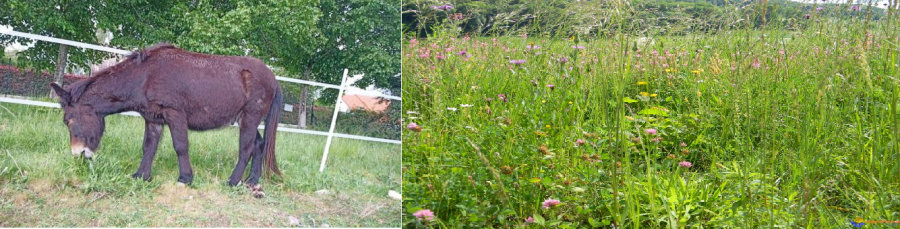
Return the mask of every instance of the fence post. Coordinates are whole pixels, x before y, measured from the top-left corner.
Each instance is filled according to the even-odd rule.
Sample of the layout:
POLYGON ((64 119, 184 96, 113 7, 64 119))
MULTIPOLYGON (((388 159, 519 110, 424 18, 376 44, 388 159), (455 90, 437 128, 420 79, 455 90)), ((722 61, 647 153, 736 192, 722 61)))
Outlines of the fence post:
POLYGON ((323 173, 325 167, 333 136, 336 123, 337 116, 339 111, 338 107, 342 102, 342 96, 345 89, 345 83, 348 73, 348 69, 344 69, 344 72, 338 89, 338 93, 337 100, 334 106, 334 111, 332 119, 325 146, 319 171, 323 173))

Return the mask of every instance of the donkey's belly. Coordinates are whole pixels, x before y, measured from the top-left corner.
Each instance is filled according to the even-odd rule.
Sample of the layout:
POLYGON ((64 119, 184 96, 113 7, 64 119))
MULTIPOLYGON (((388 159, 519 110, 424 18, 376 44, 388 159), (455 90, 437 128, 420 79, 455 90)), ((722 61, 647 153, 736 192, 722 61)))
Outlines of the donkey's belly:
POLYGON ((218 107, 214 106, 202 106, 189 114, 188 118, 188 127, 192 130, 209 130, 223 127, 234 123, 237 117, 240 112, 240 108, 224 107, 218 107))

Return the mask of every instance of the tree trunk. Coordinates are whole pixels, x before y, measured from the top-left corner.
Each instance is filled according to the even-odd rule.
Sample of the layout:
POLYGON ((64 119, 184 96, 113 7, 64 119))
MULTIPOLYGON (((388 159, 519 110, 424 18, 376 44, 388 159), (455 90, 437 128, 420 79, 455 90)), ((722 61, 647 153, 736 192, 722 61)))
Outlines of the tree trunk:
MULTIPOLYGON (((304 84, 302 87, 299 107, 298 108, 299 113, 298 120, 298 125, 300 129, 307 129, 307 109, 308 97, 307 99, 308 93, 308 85, 304 84)), ((311 71, 309 67, 307 67, 304 74, 304 80, 308 80, 311 71)))
MULTIPOLYGON (((63 86, 65 70, 67 63, 67 52, 68 46, 60 43, 59 47, 57 63, 55 81, 59 86, 63 86)), ((51 98, 56 98, 56 94, 51 90, 50 94, 51 98)))

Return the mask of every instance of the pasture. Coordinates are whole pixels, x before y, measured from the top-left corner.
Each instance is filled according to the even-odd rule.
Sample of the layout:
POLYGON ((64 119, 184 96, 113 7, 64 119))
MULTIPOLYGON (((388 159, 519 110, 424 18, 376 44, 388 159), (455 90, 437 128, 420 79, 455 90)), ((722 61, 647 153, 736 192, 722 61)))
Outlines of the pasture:
MULTIPOLYGON (((727 29, 716 31, 695 31, 683 36, 634 36, 626 32, 600 35, 510 34, 503 36, 470 36, 456 33, 453 20, 437 25, 427 38, 410 37, 404 42, 403 68, 404 125, 410 125, 404 135, 403 155, 404 225, 408 227, 446 227, 673 228, 847 228, 853 223, 900 219, 900 60, 900 33, 895 20, 869 21, 858 13, 838 20, 822 17, 813 9, 813 16, 799 19, 793 28, 727 29), (421 214, 424 209, 434 213, 433 220, 421 214)), ((832 5, 827 12, 850 12, 846 6, 832 5)), ((612 26, 630 26, 627 21, 612 26)))
POLYGON ((168 128, 164 129, 153 171, 153 181, 147 182, 130 178, 140 163, 144 124, 142 118, 114 115, 106 117, 106 131, 96 158, 90 163, 69 153, 69 138, 60 109, 36 107, 2 103, 0 107, 0 220, 0 227, 295 227, 398 227, 401 201, 387 198, 388 190, 399 191, 401 179, 397 165, 401 160, 398 145, 368 142, 335 138, 333 142, 325 174, 317 172, 326 137, 278 132, 276 148, 279 166, 284 174, 282 178, 271 179, 264 177, 260 180, 267 197, 260 199, 253 198, 246 187, 228 187, 227 181, 237 159, 238 131, 234 126, 210 131, 189 133, 191 160, 194 170, 194 181, 190 187, 177 186, 178 167, 168 128), (329 190, 321 195, 318 190, 329 190))

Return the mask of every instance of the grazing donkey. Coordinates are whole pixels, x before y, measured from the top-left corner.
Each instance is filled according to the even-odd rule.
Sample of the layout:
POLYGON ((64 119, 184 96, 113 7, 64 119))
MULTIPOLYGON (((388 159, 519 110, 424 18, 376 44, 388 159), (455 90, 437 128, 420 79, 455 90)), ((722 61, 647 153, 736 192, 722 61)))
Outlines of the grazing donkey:
POLYGON ((52 82, 51 87, 59 97, 64 113, 63 121, 69 128, 71 152, 77 156, 82 155, 90 159, 96 152, 103 134, 105 123, 104 118, 110 114, 131 111, 139 112, 145 120, 145 127, 142 162, 133 177, 150 180, 152 167, 163 125, 169 126, 179 165, 178 182, 188 184, 192 183, 193 174, 189 159, 188 130, 208 130, 223 127, 239 120, 240 132, 240 146, 238 159, 229 181, 232 186, 239 184, 248 163, 252 159, 250 173, 246 181, 256 195, 261 195, 258 184, 264 160, 268 172, 281 175, 275 160, 275 148, 276 130, 282 107, 282 92, 271 70, 260 60, 249 57, 211 55, 189 52, 168 44, 158 44, 143 50, 132 53, 122 62, 96 73, 93 77, 76 82, 63 88, 52 82), (260 135, 257 129, 265 117, 264 137, 260 135))

